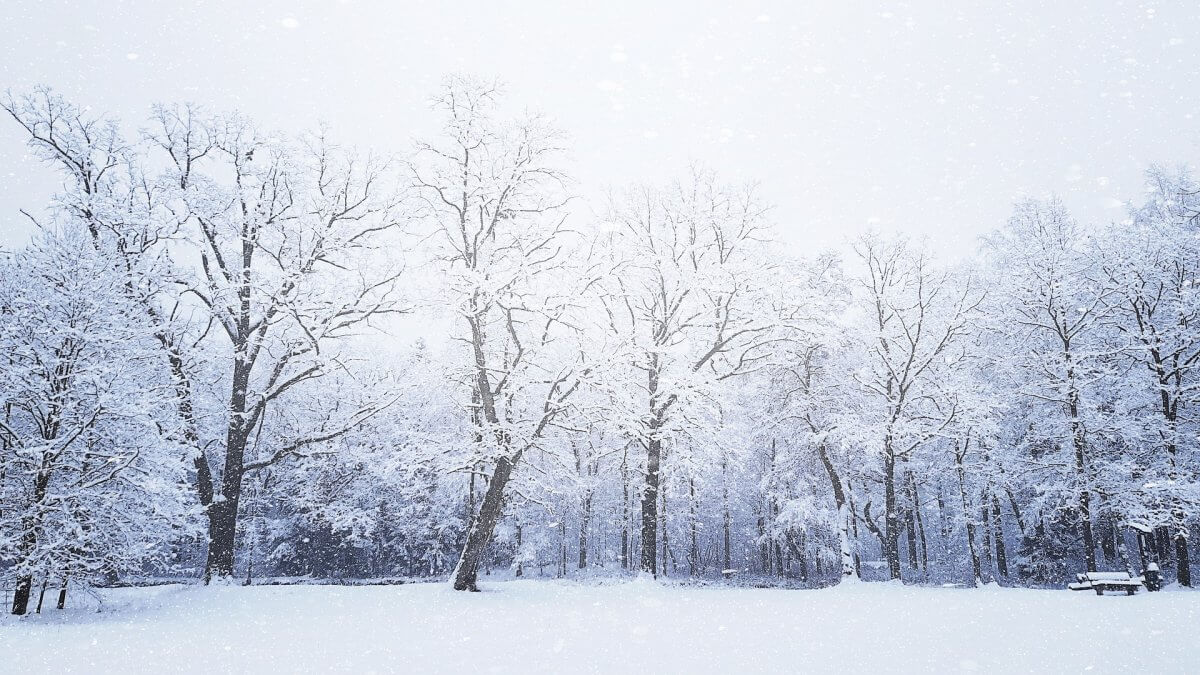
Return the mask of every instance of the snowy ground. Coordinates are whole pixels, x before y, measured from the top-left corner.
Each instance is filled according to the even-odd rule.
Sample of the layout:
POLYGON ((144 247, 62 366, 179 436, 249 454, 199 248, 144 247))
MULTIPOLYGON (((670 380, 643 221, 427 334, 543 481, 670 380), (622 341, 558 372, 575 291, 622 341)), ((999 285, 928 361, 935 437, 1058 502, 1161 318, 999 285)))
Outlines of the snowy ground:
POLYGON ((1182 592, 1097 597, 1092 593, 991 588, 977 590, 916 588, 880 584, 812 591, 678 586, 638 582, 599 585, 544 581, 489 583, 482 594, 455 593, 442 584, 358 587, 312 586, 123 589, 108 592, 106 612, 54 612, 38 617, 0 619, 0 658, 12 672, 69 673, 293 673, 316 672, 395 673, 565 673, 575 672, 662 673, 886 673, 909 672, 1200 673, 1200 593, 1182 592))

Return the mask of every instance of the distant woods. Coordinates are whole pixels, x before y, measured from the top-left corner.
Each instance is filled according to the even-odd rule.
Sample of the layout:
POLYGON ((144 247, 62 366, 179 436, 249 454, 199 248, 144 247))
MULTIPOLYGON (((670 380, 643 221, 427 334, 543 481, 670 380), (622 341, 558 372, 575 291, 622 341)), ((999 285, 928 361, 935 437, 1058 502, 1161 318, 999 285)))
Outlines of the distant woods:
POLYGON ((64 603, 70 586, 131 577, 190 577, 224 583, 267 577, 447 577, 459 590, 474 590, 481 575, 552 576, 635 573, 712 579, 745 577, 812 586, 862 578, 927 583, 1058 585, 1082 570, 1139 570, 1156 561, 1170 579, 1191 586, 1189 538, 1199 519, 1200 186, 1185 169, 1151 168, 1146 191, 1113 223, 1077 223, 1055 199, 1024 201, 965 261, 946 265, 915 240, 871 234, 854 240, 845 252, 795 258, 773 239, 773 214, 754 185, 731 184, 714 168, 694 167, 666 185, 625 185, 589 209, 566 209, 578 188, 564 168, 565 137, 538 114, 509 115, 499 85, 452 76, 430 101, 443 127, 396 157, 341 147, 326 129, 290 137, 264 130, 242 116, 174 104, 126 126, 43 89, 3 99, 3 109, 62 182, 28 246, 0 254, 0 569, 16 614, 39 610, 49 589, 64 603))

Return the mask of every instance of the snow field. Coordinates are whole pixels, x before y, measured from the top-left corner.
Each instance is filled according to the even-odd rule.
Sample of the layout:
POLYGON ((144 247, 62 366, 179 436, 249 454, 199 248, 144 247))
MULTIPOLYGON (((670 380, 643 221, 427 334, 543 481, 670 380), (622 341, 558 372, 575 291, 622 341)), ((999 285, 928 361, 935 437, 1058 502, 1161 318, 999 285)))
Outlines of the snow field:
POLYGON ((599 584, 535 581, 483 584, 484 593, 455 593, 444 584, 355 587, 327 586, 197 587, 178 586, 106 591, 106 612, 79 610, 0 622, 0 649, 5 663, 29 673, 575 673, 958 673, 1194 673, 1200 671, 1200 643, 1194 636, 1200 621, 1200 593, 1183 592, 1101 597, 1058 590, 913 588, 890 584, 867 584, 813 591, 680 586, 645 582, 599 584))

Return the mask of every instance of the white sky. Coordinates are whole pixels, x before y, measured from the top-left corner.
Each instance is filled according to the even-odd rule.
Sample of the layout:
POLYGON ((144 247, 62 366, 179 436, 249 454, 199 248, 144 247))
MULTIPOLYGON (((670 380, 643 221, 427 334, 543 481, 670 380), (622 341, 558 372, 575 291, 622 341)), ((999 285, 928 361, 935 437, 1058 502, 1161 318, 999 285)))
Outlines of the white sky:
MULTIPOLYGON (((900 3, 832 2, 731 3, 663 2, 194 2, 43 2, 6 0, 0 4, 0 85, 20 92, 43 82, 76 101, 140 125, 153 102, 187 100, 248 113, 267 126, 293 131, 323 119, 346 141, 383 150, 407 150, 413 135, 433 127, 424 102, 446 72, 462 71, 505 79, 512 101, 545 110, 574 138, 574 171, 587 195, 607 185, 670 178, 698 160, 733 178, 761 180, 785 242, 799 254, 838 243, 870 226, 929 236, 934 247, 955 256, 973 249, 976 236, 1001 224, 1020 195, 1058 192, 1082 221, 1120 219, 1119 201, 1137 197, 1146 164, 1187 162, 1200 156, 1200 2, 973 2, 957 10, 941 0, 900 3)), ((0 246, 17 245, 30 233, 17 208, 39 208, 56 185, 51 174, 26 155, 16 123, 0 119, 0 246)))

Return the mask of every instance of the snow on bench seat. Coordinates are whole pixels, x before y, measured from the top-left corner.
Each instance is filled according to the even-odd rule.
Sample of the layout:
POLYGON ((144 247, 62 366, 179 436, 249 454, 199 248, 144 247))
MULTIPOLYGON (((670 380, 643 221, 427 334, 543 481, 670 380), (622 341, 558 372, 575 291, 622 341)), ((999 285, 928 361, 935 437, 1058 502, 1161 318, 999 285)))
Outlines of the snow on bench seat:
POLYGON ((1070 590, 1095 590, 1098 595, 1103 595, 1104 590, 1122 590, 1131 595, 1135 593, 1138 587, 1142 587, 1142 580, 1131 578, 1127 572, 1085 572, 1076 575, 1078 583, 1067 584, 1070 590))

